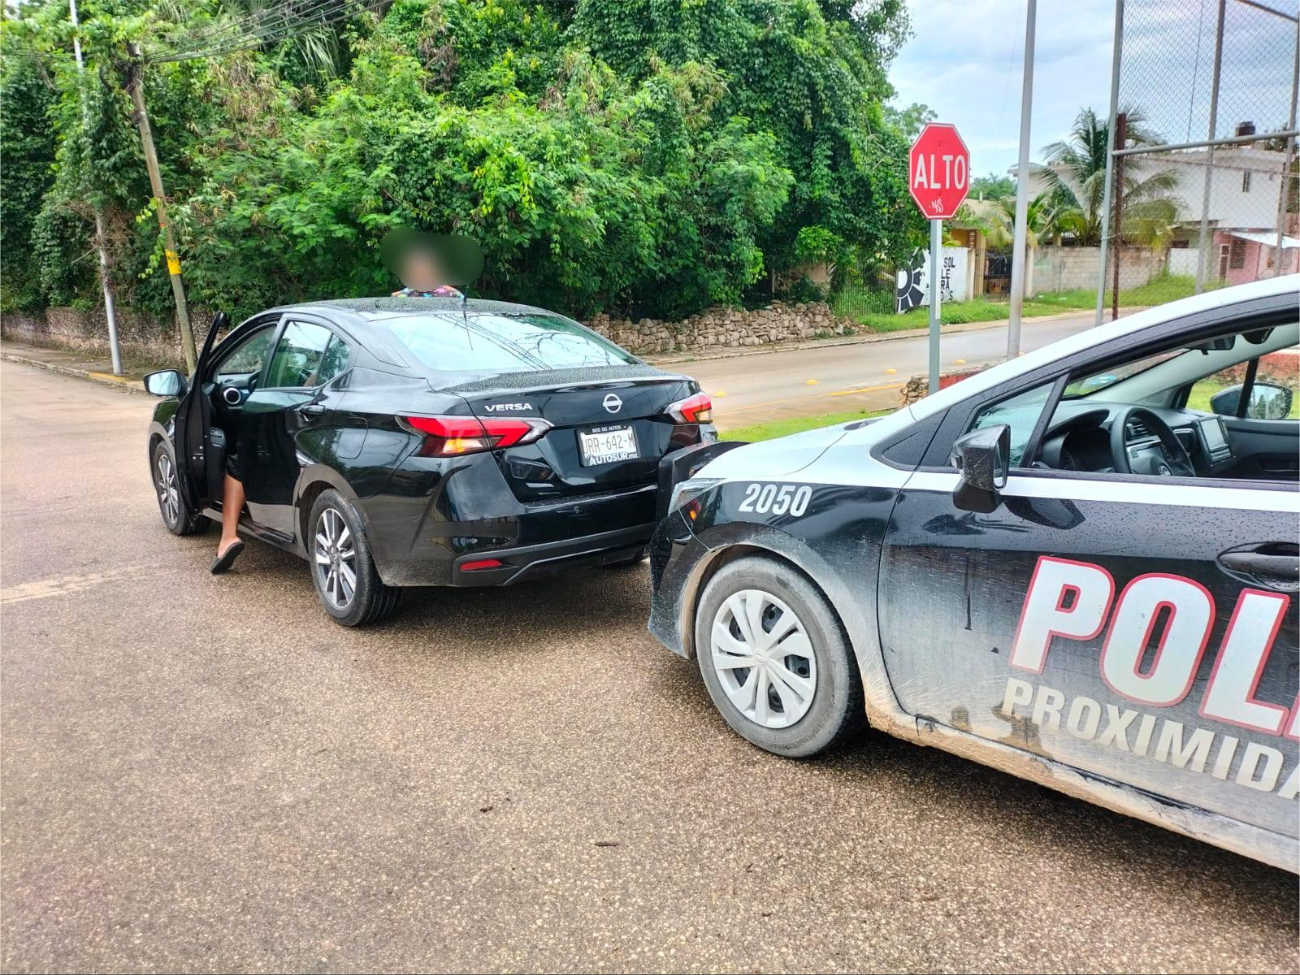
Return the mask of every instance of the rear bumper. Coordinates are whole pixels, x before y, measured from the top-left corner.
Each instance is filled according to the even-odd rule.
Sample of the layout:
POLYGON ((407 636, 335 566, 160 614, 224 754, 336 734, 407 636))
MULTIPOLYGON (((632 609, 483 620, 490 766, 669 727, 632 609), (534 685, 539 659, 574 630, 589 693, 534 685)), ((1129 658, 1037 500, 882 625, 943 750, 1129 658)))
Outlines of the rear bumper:
POLYGON ((599 492, 542 502, 521 502, 510 492, 490 454, 437 465, 424 461, 413 463, 387 482, 383 493, 355 499, 365 521, 367 538, 381 579, 391 586, 506 586, 573 566, 631 559, 648 545, 654 528, 658 487, 652 483, 617 491, 599 492), (463 566, 495 559, 502 565, 466 570, 463 566))
POLYGON ((647 524, 555 542, 514 548, 491 553, 477 553, 457 559, 453 565, 450 586, 508 586, 518 582, 552 575, 559 571, 579 566, 610 564, 632 559, 645 552, 655 525, 647 524), (500 567, 469 569, 464 567, 486 559, 492 559, 502 562, 500 567))

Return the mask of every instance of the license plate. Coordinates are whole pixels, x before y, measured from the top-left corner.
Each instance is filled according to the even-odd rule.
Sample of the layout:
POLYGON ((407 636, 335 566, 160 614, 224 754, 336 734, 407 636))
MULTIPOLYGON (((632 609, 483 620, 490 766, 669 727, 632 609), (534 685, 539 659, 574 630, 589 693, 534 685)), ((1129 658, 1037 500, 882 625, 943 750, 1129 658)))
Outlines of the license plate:
POLYGON ((592 466, 631 459, 639 455, 634 431, 632 427, 625 425, 607 425, 578 432, 582 466, 592 466))

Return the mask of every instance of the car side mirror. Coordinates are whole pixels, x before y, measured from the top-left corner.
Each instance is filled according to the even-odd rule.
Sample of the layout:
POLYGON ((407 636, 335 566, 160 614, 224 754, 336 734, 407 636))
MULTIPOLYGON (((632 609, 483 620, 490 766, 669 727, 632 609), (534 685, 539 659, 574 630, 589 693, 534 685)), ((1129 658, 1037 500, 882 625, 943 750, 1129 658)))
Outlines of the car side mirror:
POLYGON ((144 377, 143 382, 146 391, 153 395, 162 397, 171 396, 183 396, 187 388, 187 382, 180 372, 174 369, 168 369, 150 373, 144 377))
POLYGON ((956 441, 950 460, 960 472, 959 482, 953 493, 953 503, 959 509, 988 514, 997 509, 1001 503, 999 492, 1006 484, 1010 461, 1010 426, 1003 424, 971 431, 956 441))
POLYGON ((1276 420, 1285 419, 1289 416, 1293 400, 1293 392, 1290 388, 1276 383, 1256 381, 1252 388, 1250 400, 1247 406, 1246 418, 1276 420))
MULTIPOLYGON (((1294 393, 1288 386, 1257 380, 1252 386, 1250 399, 1245 412, 1245 418, 1275 420, 1289 417, 1294 393)), ((1217 414, 1230 417, 1236 417, 1244 385, 1239 384, 1222 389, 1210 398, 1210 410, 1217 414)))
POLYGON ((1244 387, 1241 383, 1233 386, 1223 388, 1210 397, 1210 408, 1213 413, 1225 416, 1235 417, 1241 393, 1244 387))

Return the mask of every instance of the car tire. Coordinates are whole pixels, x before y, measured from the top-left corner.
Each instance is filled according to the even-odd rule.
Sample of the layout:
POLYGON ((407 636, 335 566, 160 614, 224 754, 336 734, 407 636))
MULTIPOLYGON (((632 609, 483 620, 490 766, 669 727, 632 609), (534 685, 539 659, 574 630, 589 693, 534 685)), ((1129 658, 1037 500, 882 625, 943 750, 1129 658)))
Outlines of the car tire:
POLYGON ((699 668, 712 701, 732 729, 758 747, 785 757, 809 757, 839 744, 866 726, 862 679, 843 628, 828 601, 804 574, 777 558, 754 556, 731 562, 717 572, 704 589, 695 618, 695 643, 699 668), (754 606, 762 607, 757 616, 763 634, 751 639, 754 606), (774 645, 763 647, 779 626, 781 630, 774 645), (731 639, 714 636, 717 623, 731 639), (741 660, 760 661, 753 667, 739 666, 741 660))
POLYGON ((163 440, 159 439, 155 443, 151 452, 151 473, 162 520, 166 528, 173 534, 180 536, 195 535, 207 529, 208 519, 200 512, 194 512, 189 506, 180 490, 177 467, 172 453, 163 440))
POLYGON ((355 627, 373 624, 390 615, 399 605, 402 589, 383 584, 376 569, 361 519, 353 505, 335 490, 323 491, 316 499, 309 516, 306 543, 313 582, 322 605, 334 620, 344 626, 355 627))

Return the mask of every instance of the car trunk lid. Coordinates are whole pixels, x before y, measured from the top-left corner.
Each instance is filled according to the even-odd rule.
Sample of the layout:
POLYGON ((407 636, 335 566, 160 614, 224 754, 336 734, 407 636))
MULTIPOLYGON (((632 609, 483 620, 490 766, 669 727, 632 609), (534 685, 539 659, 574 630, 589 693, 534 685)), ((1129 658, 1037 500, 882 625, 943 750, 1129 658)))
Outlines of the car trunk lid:
POLYGON ((647 366, 501 375, 492 382, 477 381, 448 390, 464 397, 474 415, 486 424, 493 420, 543 418, 551 427, 536 441, 493 451, 509 486, 520 501, 539 502, 601 492, 633 489, 656 483, 658 460, 672 449, 699 441, 699 424, 681 423, 669 415, 669 407, 699 392, 698 384, 684 377, 664 373, 647 366), (553 380, 545 385, 538 382, 545 377, 553 380))

